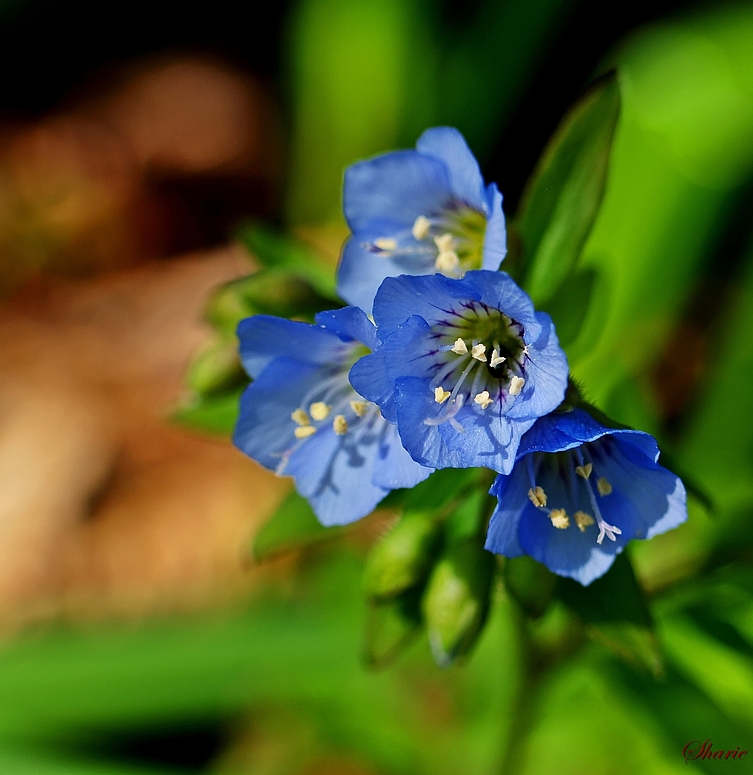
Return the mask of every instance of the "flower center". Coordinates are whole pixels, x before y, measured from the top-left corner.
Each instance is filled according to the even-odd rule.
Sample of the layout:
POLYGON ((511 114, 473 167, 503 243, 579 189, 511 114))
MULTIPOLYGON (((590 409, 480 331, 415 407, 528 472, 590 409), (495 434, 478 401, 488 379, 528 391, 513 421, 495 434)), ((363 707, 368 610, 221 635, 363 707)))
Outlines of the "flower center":
POLYGON ((525 386, 526 361, 528 353, 524 340, 523 326, 502 312, 481 302, 470 301, 464 303, 460 309, 449 312, 447 319, 435 323, 431 335, 437 347, 430 353, 434 360, 430 386, 435 402, 447 405, 442 415, 426 419, 425 424, 434 425, 449 421, 458 430, 458 423, 453 419, 462 406, 469 405, 483 413, 496 403, 501 409, 519 395, 525 386))
POLYGON ((418 216, 410 229, 378 238, 372 243, 363 246, 372 253, 395 259, 407 269, 434 270, 450 277, 460 278, 469 270, 482 268, 483 248, 487 222, 484 214, 460 202, 452 201, 438 213, 418 216))
POLYGON ((540 473, 543 466, 556 466, 556 475, 564 484, 572 503, 578 503, 584 490, 590 509, 578 509, 572 516, 576 527, 584 534, 593 524, 599 529, 595 541, 601 546, 605 536, 614 542, 617 535, 621 535, 621 529, 606 522, 601 513, 599 501, 612 493, 612 486, 604 476, 599 477, 595 467, 595 462, 588 449, 588 443, 573 450, 552 454, 546 453, 526 456, 526 463, 531 487, 528 492, 529 499, 537 509, 546 513, 555 528, 565 530, 572 524, 566 509, 556 504, 551 504, 544 488, 536 483, 537 473, 540 473))

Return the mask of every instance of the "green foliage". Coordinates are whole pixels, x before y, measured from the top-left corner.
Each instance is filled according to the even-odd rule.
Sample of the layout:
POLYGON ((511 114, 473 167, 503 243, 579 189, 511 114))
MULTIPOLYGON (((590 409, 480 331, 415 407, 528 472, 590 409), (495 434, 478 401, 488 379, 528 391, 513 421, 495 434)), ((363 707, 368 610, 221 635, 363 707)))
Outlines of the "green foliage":
POLYGON ((189 429, 215 436, 228 437, 232 432, 238 416, 240 397, 244 387, 217 394, 195 395, 188 398, 170 416, 172 421, 189 429))
POLYGON ((420 632, 422 623, 420 608, 421 590, 416 587, 392 599, 372 600, 368 603, 364 636, 363 660, 366 666, 376 669, 388 666, 420 632))
POLYGON ((517 229, 522 242, 522 283, 536 304, 545 307, 574 269, 599 212, 605 188, 613 139, 620 108, 620 92, 616 72, 611 72, 598 80, 565 117, 547 146, 525 190, 516 219, 517 229))

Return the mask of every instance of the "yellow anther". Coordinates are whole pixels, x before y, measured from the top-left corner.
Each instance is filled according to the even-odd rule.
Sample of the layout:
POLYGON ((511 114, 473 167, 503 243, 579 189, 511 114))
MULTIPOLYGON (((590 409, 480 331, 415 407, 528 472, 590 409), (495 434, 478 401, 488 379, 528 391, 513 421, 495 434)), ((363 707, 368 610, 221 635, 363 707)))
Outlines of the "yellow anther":
POLYGON ((332 408, 324 402, 319 401, 311 404, 309 408, 311 417, 316 421, 321 421, 327 418, 332 408))
POLYGON ((528 497, 535 507, 545 507, 547 503, 547 497, 545 492, 541 486, 532 487, 528 492, 528 497))
POLYGON ((463 355, 467 354, 468 350, 466 344, 462 338, 458 338, 450 350, 456 354, 463 355))
POLYGON ((369 402, 357 400, 352 400, 349 402, 351 408, 355 414, 359 417, 363 417, 366 413, 369 402))
POLYGON ((525 384, 525 379, 514 375, 511 379, 508 392, 510 396, 516 396, 520 394, 525 384))
POLYGON ((340 414, 335 416, 333 420, 333 429, 337 435, 343 435, 347 432, 348 428, 348 424, 345 416, 340 414))
POLYGON ((472 347, 471 352, 473 358, 481 362, 486 362, 487 358, 485 354, 486 348, 484 344, 477 344, 472 347))
POLYGON ((580 532, 585 532, 586 528, 594 523, 594 519, 587 513, 582 511, 577 511, 574 515, 575 522, 580 532))
POLYGON ((570 521, 565 509, 554 509, 550 511, 549 517, 553 526, 558 529, 565 529, 569 527, 570 521))
POLYGON ((310 425, 310 419, 307 413, 302 409, 298 408, 291 413, 291 418, 294 422, 300 426, 306 426, 310 425))
POLYGON ((506 358, 499 355, 499 351, 496 347, 492 351, 491 357, 489 362, 491 367, 495 368, 506 360, 506 358))
POLYGON ((588 479, 592 472, 593 467, 591 463, 587 463, 581 467, 580 465, 575 468, 577 474, 584 479, 588 479))
POLYGON ((447 274, 454 272, 459 266, 459 259, 457 255, 454 251, 450 250, 451 251, 443 251, 439 253, 435 261, 435 267, 439 272, 447 274))
POLYGON ((434 389, 434 398, 435 402, 441 404, 445 402, 450 396, 452 392, 444 390, 441 386, 434 389))
POLYGON ((434 238, 434 241, 440 253, 447 252, 454 252, 454 241, 453 237, 450 233, 446 233, 434 238))
POLYGON ((488 408, 493 402, 488 391, 484 390, 476 395, 474 398, 474 402, 479 405, 484 409, 488 408))
POLYGON ((430 220, 424 216, 422 214, 416 218, 412 228, 412 235, 417 240, 424 240, 428 235, 430 230, 431 224, 430 220))
POLYGON ((393 251, 397 249, 398 245, 397 241, 393 238, 379 238, 374 241, 374 245, 380 250, 385 251, 393 251))
POLYGON ((294 429, 294 434, 297 439, 304 439, 309 437, 316 433, 316 427, 309 425, 305 426, 301 426, 294 429))
POLYGON ((612 486, 608 480, 604 476, 597 480, 597 487, 598 491, 601 496, 606 496, 612 493, 612 486))

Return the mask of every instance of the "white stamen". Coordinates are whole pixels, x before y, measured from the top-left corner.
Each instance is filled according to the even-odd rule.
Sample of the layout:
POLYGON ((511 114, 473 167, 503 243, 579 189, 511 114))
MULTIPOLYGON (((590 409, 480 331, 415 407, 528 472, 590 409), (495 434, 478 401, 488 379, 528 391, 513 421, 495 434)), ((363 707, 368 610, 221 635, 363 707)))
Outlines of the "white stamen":
POLYGON ((558 529, 565 529, 569 526, 570 522, 566 512, 564 509, 552 509, 549 516, 553 526, 558 529))
POLYGON ((331 410, 331 406, 322 401, 311 403, 309 409, 311 417, 316 421, 322 421, 328 416, 331 410))
POLYGON ((460 355, 465 355, 468 351, 466 344, 462 338, 458 338, 450 349, 453 352, 460 355))
POLYGON ((454 428, 459 432, 463 433, 465 432, 461 425, 454 419, 455 415, 461 410, 464 404, 464 395, 461 394, 452 402, 447 410, 442 416, 434 418, 426 418, 423 424, 430 426, 437 426, 449 421, 454 428))
POLYGON ((479 405, 480 405, 482 409, 486 409, 493 402, 488 391, 484 390, 476 395, 474 398, 474 402, 479 405))
POLYGON ((302 426, 306 426, 310 425, 310 419, 307 413, 302 409, 299 408, 294 410, 291 414, 291 418, 297 425, 302 426))
POLYGON ((294 434, 297 439, 304 439, 309 437, 316 433, 316 427, 309 425, 305 426, 301 426, 294 429, 294 434))
POLYGON ((588 479, 592 472, 593 467, 590 462, 583 465, 576 466, 575 470, 577 474, 584 479, 588 479))
POLYGON ((434 238, 434 241, 440 253, 447 252, 454 252, 454 240, 452 234, 446 233, 434 238))
POLYGON ((605 534, 612 542, 616 541, 616 535, 621 535, 622 531, 618 528, 610 525, 602 520, 598 522, 599 528, 599 534, 597 538, 597 544, 602 544, 605 534))
POLYGON ((441 251, 435 261, 435 268, 440 272, 446 274, 454 272, 459 266, 459 259, 457 255, 454 251, 441 251))
POLYGON ((485 354, 486 348, 484 344, 477 344, 472 347, 471 353, 473 358, 481 362, 486 362, 487 358, 485 354))
POLYGON ((494 368, 505 361, 507 359, 504 357, 499 355, 499 351, 496 347, 492 352, 490 360, 490 367, 494 368))
POLYGON ((450 391, 444 390, 441 386, 434 388, 434 399, 436 403, 442 404, 450 397, 451 393, 450 391))
POLYGON ((417 240, 424 240, 428 235, 430 230, 431 224, 430 220, 424 216, 422 214, 416 218, 412 228, 412 235, 417 240))
POLYGON ((545 492, 541 486, 537 486, 529 489, 528 496, 533 505, 538 508, 547 506, 547 497, 545 492))
POLYGON ((597 482, 597 488, 599 493, 602 497, 611 494, 612 490, 611 484, 605 477, 601 477, 597 482))
POLYGON ((348 428, 348 424, 346 419, 344 415, 340 414, 335 416, 333 420, 333 429, 337 435, 343 435, 347 432, 348 428))
POLYGON ((511 379, 509 388, 508 392, 510 396, 516 396, 520 394, 525 384, 525 379, 514 375, 511 379))
POLYGON ((594 523, 594 519, 587 513, 582 511, 577 511, 574 515, 575 522, 580 532, 585 532, 586 528, 594 523))
POLYGON ((374 246, 383 251, 393 251, 397 249, 398 245, 397 241, 393 238, 379 238, 374 241, 374 246))
POLYGON ((366 413, 368 405, 368 402, 364 401, 354 400, 349 401, 351 408, 355 414, 359 417, 363 417, 366 413))

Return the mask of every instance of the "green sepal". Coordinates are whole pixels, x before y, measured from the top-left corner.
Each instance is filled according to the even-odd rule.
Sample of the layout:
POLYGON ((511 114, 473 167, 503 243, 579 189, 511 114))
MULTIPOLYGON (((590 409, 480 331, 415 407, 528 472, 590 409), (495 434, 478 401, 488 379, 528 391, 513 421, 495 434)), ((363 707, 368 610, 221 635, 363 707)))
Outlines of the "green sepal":
POLYGON ((443 523, 434 511, 406 511, 396 524, 373 548, 366 562, 364 574, 364 590, 370 598, 386 598, 393 597, 423 580, 427 576, 436 557, 441 539, 443 523))
POLYGON ((503 576, 506 588, 511 597, 518 603, 527 615, 534 619, 541 617, 546 611, 555 593, 558 581, 558 577, 550 571, 546 567, 529 556, 524 555, 519 557, 505 559, 503 571, 503 576))
POLYGON ((568 112, 550 140, 525 188, 515 221, 522 245, 522 285, 538 306, 550 299, 575 267, 598 214, 606 185, 610 154, 620 109, 620 93, 616 72, 612 71, 599 79, 568 112))
POLYGON ((394 598, 387 600, 373 600, 368 603, 364 633, 362 659, 367 668, 378 669, 388 666, 421 631, 420 588, 414 588, 394 598))
POLYGON ((238 323, 245 318, 259 313, 311 321, 317 312, 337 307, 339 303, 331 296, 322 296, 305 277, 284 268, 262 270, 220 286, 212 293, 205 309, 205 320, 228 340, 234 338, 238 323))
POLYGON ((584 622, 587 635, 632 666, 647 670, 658 677, 664 670, 664 662, 654 630, 652 618, 643 591, 638 582, 628 557, 624 553, 617 556, 609 571, 586 587, 571 579, 559 579, 558 593, 562 601, 584 622))
POLYGON ((231 435, 239 414, 239 405, 240 397, 245 387, 240 386, 226 392, 203 395, 197 394, 193 396, 171 414, 170 419, 179 425, 208 434, 226 437, 231 435))
POLYGON ((339 527, 324 527, 317 519, 307 500, 293 490, 281 504, 277 510, 258 532, 253 542, 252 551, 253 558, 258 562, 309 545, 338 536, 343 530, 339 527))
POLYGON ((335 282, 333 268, 317 252, 301 241, 293 237, 279 233, 256 221, 249 220, 242 223, 236 230, 234 235, 265 268, 283 270, 296 275, 310 284, 318 294, 331 299, 336 299, 335 282))

